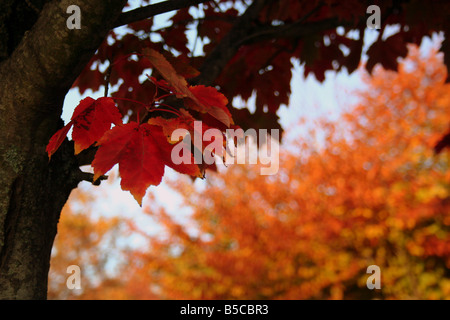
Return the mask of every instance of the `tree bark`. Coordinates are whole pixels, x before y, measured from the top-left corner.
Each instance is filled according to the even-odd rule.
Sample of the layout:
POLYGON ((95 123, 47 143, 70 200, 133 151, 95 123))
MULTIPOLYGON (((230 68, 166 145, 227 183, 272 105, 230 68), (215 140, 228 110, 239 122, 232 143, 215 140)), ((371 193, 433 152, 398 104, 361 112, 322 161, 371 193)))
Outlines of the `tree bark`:
MULTIPOLYGON (((101 43, 124 7, 126 0, 63 0, 61 1, 49 1, 42 9, 37 20, 29 31, 26 31, 12 53, 5 57, 7 50, 3 50, 3 60, 0 65, 0 250, 0 299, 45 299, 47 294, 47 281, 51 249, 56 232, 60 212, 72 189, 76 187, 82 176, 76 159, 73 154, 73 147, 67 140, 49 162, 45 149, 50 137, 61 125, 60 116, 64 99, 73 82, 101 43), (69 5, 78 5, 81 10, 81 29, 69 30, 66 26, 66 21, 69 16, 66 12, 69 5)), ((6 25, 0 20, 0 27, 6 25)))

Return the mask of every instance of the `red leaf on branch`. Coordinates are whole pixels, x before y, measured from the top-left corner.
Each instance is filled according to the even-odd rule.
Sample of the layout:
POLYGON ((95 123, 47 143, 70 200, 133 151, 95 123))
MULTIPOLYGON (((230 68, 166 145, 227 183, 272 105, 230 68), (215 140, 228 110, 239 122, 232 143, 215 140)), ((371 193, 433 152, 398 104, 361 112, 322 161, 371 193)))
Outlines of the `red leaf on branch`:
POLYGON ((194 95, 196 99, 186 99, 186 105, 192 109, 200 112, 209 114, 224 124, 228 127, 233 123, 232 117, 230 112, 227 107, 228 99, 224 95, 219 92, 213 87, 208 87, 201 85, 189 87, 190 92, 194 95))
POLYGON ((148 58, 153 66, 161 75, 173 88, 177 97, 181 98, 184 97, 189 97, 194 98, 190 91, 189 91, 187 82, 184 77, 178 74, 176 71, 163 55, 156 51, 148 48, 143 50, 144 55, 148 58))
POLYGON ((404 39, 402 33, 397 33, 384 40, 382 38, 380 34, 378 40, 374 43, 372 45, 367 52, 368 58, 366 66, 367 71, 371 74, 374 67, 377 63, 381 63, 381 64, 385 70, 390 70, 397 71, 398 65, 398 57, 404 58, 408 54, 407 44, 404 39))
MULTIPOLYGON (((161 126, 163 132, 167 139, 169 143, 173 144, 179 142, 184 137, 178 137, 180 138, 172 141, 172 134, 175 130, 180 129, 184 129, 188 131, 193 135, 195 118, 191 115, 184 109, 179 109, 181 116, 176 118, 166 119, 162 117, 158 117, 150 118, 148 121, 149 124, 154 125, 161 126)), ((202 135, 202 131, 198 134, 202 135)))
POLYGON ((113 98, 102 97, 96 100, 90 98, 86 98, 82 100, 75 110, 71 120, 73 121, 73 129, 72 138, 75 143, 75 154, 77 154, 90 146, 101 138, 105 132, 111 128, 111 124, 117 125, 122 124, 121 118, 123 118, 115 105, 113 98))
POLYGON ((51 157, 56 151, 62 143, 66 137, 68 132, 70 129, 72 125, 70 121, 69 124, 65 126, 56 132, 51 138, 46 148, 46 152, 47 152, 50 160, 51 157))
POLYGON ((224 124, 228 127, 233 123, 230 112, 227 107, 228 102, 227 98, 213 87, 206 87, 202 85, 198 86, 189 87, 185 78, 179 75, 163 55, 152 49, 146 49, 144 52, 145 56, 149 59, 152 64, 162 76, 170 85, 175 94, 179 98, 185 98, 186 106, 192 109, 200 112, 209 114, 224 124))
POLYGON ((52 136, 46 150, 49 156, 50 157, 60 146, 71 127, 73 126, 72 138, 75 143, 75 154, 77 154, 90 146, 101 138, 105 132, 111 128, 111 124, 121 125, 122 123, 121 119, 122 117, 115 104, 113 99, 104 97, 95 100, 92 98, 88 97, 80 101, 80 102, 75 109, 70 122, 67 125, 52 136))
POLYGON ((221 134, 223 138, 224 148, 222 149, 215 149, 208 140, 206 143, 203 139, 205 132, 210 129, 215 129, 219 131, 218 129, 210 127, 204 121, 199 121, 195 124, 196 119, 187 111, 183 109, 180 109, 181 116, 176 118, 167 119, 160 117, 152 118, 148 120, 149 124, 160 126, 169 143, 173 144, 181 141, 185 136, 179 136, 172 140, 172 133, 178 129, 183 129, 189 132, 193 146, 203 153, 206 148, 213 153, 223 157, 225 152, 226 137, 222 131, 221 134))
POLYGON ((148 187, 151 185, 159 185, 164 174, 164 169, 166 165, 181 173, 201 177, 201 172, 191 156, 191 164, 174 164, 171 158, 171 153, 174 146, 169 143, 166 138, 161 127, 145 123, 140 125, 135 122, 132 122, 125 125, 115 127, 106 133, 98 143, 100 146, 92 163, 94 170, 94 179, 97 179, 108 171, 117 163, 119 164, 119 170, 121 177, 121 189, 130 191, 140 205, 148 187))

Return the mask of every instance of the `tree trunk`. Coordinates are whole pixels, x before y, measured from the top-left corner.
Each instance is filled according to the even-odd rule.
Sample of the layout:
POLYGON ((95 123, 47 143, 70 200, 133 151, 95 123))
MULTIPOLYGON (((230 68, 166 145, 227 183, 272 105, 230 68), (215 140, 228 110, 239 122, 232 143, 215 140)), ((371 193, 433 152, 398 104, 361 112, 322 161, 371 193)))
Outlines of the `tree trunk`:
MULTIPOLYGON (((0 43, 0 142, 0 299, 46 299, 47 281, 51 249, 56 232, 60 212, 71 191, 82 180, 71 143, 66 140, 49 162, 45 149, 50 137, 61 125, 60 115, 64 98, 74 81, 113 25, 127 0, 60 0, 47 2, 40 11, 32 28, 21 36, 21 41, 3 50, 4 42, 0 43), (65 12, 70 5, 78 5, 82 11, 81 29, 70 30, 65 26, 69 15, 65 12)), ((5 34, 4 21, 10 21, 12 9, 0 13, 0 34, 5 34)), ((24 1, 8 0, 2 6, 11 8, 24 1)))
POLYGON ((45 299, 47 294, 47 280, 50 261, 50 255, 61 210, 71 191, 78 183, 76 175, 78 168, 76 160, 73 156, 73 149, 67 141, 63 149, 49 162, 43 150, 42 141, 32 145, 27 153, 25 164, 19 174, 17 174, 9 190, 9 205, 4 222, 4 239, 3 248, 0 253, 0 299, 45 299))

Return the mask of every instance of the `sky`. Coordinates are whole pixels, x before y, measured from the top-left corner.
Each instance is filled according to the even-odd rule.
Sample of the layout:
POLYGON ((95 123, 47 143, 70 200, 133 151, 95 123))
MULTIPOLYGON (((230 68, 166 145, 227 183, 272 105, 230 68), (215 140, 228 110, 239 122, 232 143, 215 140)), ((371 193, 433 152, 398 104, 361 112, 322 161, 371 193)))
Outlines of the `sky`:
MULTIPOLYGON (((305 78, 303 74, 303 67, 295 60, 291 85, 291 93, 289 105, 281 107, 278 113, 281 125, 285 128, 294 128, 290 134, 294 135, 303 128, 298 125, 299 118, 304 118, 310 121, 324 116, 334 119, 344 110, 357 102, 352 94, 355 90, 362 89, 361 71, 357 71, 349 76, 345 70, 338 73, 330 71, 326 72, 326 80, 322 83, 318 82, 312 74, 305 78)), ((148 233, 156 233, 160 231, 158 225, 150 221, 147 215, 143 214, 141 208, 129 192, 120 190, 120 179, 115 178, 102 182, 101 186, 94 186, 87 182, 81 182, 79 187, 95 195, 96 200, 93 205, 94 211, 107 216, 118 214, 133 218, 138 225, 145 225, 148 233)), ((167 185, 165 181, 167 177, 176 179, 181 176, 166 167, 166 174, 161 184, 157 187, 151 186, 149 192, 154 193, 157 205, 148 199, 144 199, 143 206, 162 205, 169 212, 177 214, 178 220, 182 221, 188 217, 190 212, 188 208, 183 208, 180 197, 173 192, 167 185)), ((64 104, 62 117, 66 124, 69 121, 73 111, 81 99, 87 96, 95 98, 103 96, 103 88, 95 93, 89 90, 81 97, 77 89, 73 89, 67 94, 64 104)), ((365 37, 365 50, 377 37, 377 30, 367 30, 365 37)), ((174 13, 169 13, 157 17, 155 28, 159 28, 166 24, 167 18, 174 13)), ((207 182, 197 180, 196 185, 203 188, 207 182)), ((385 29, 388 34, 395 31, 395 27, 385 29)), ((117 177, 117 166, 113 171, 117 177)), ((187 35, 194 39, 194 35, 187 35)), ((139 1, 134 1, 135 6, 139 1)), ((252 99, 248 104, 252 105, 252 99)))

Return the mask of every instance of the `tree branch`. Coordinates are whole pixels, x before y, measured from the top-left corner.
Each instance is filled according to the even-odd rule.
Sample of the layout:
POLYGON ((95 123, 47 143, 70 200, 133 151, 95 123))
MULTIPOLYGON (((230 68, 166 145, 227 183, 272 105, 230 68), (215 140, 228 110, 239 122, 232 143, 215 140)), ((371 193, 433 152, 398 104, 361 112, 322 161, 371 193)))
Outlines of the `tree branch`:
POLYGON ((192 83, 207 85, 211 85, 220 74, 227 63, 236 53, 240 45, 239 43, 241 39, 245 38, 252 28, 253 27, 253 23, 257 18, 263 7, 273 0, 255 0, 248 8, 243 15, 238 18, 229 32, 206 58, 200 70, 201 74, 196 78, 192 79, 192 83))
POLYGON ((258 42, 282 38, 299 38, 322 31, 332 29, 342 25, 346 27, 347 23, 334 18, 310 23, 303 23, 306 19, 318 9, 322 4, 306 15, 305 18, 291 24, 277 26, 267 25, 263 26, 259 25, 255 27, 254 25, 259 13, 263 7, 270 3, 271 0, 259 0, 253 2, 242 16, 238 18, 231 30, 205 59, 204 63, 200 69, 201 74, 196 78, 190 80, 192 84, 212 85, 227 64, 237 52, 241 46, 258 42))
POLYGON ((307 23, 308 24, 295 23, 286 25, 276 26, 269 26, 257 29, 255 32, 240 40, 238 45, 251 44, 257 42, 274 39, 291 38, 300 38, 312 34, 327 30, 333 29, 339 26, 344 26, 351 25, 346 23, 335 18, 330 18, 322 21, 307 23))
POLYGON ((101 180, 102 181, 109 179, 107 175, 103 175, 98 178, 98 179, 94 181, 94 174, 87 172, 81 171, 81 170, 77 172, 75 178, 76 179, 79 181, 86 181, 92 183, 92 184, 97 186, 101 184, 101 180))
POLYGON ((210 0, 171 0, 150 5, 143 7, 138 8, 121 14, 114 24, 114 28, 131 23, 155 16, 156 15, 188 7, 202 3, 212 1, 210 0))
POLYGON ((96 153, 98 149, 98 147, 96 147, 92 146, 88 148, 79 153, 76 157, 78 162, 78 165, 81 166, 90 165, 94 159, 96 153))

